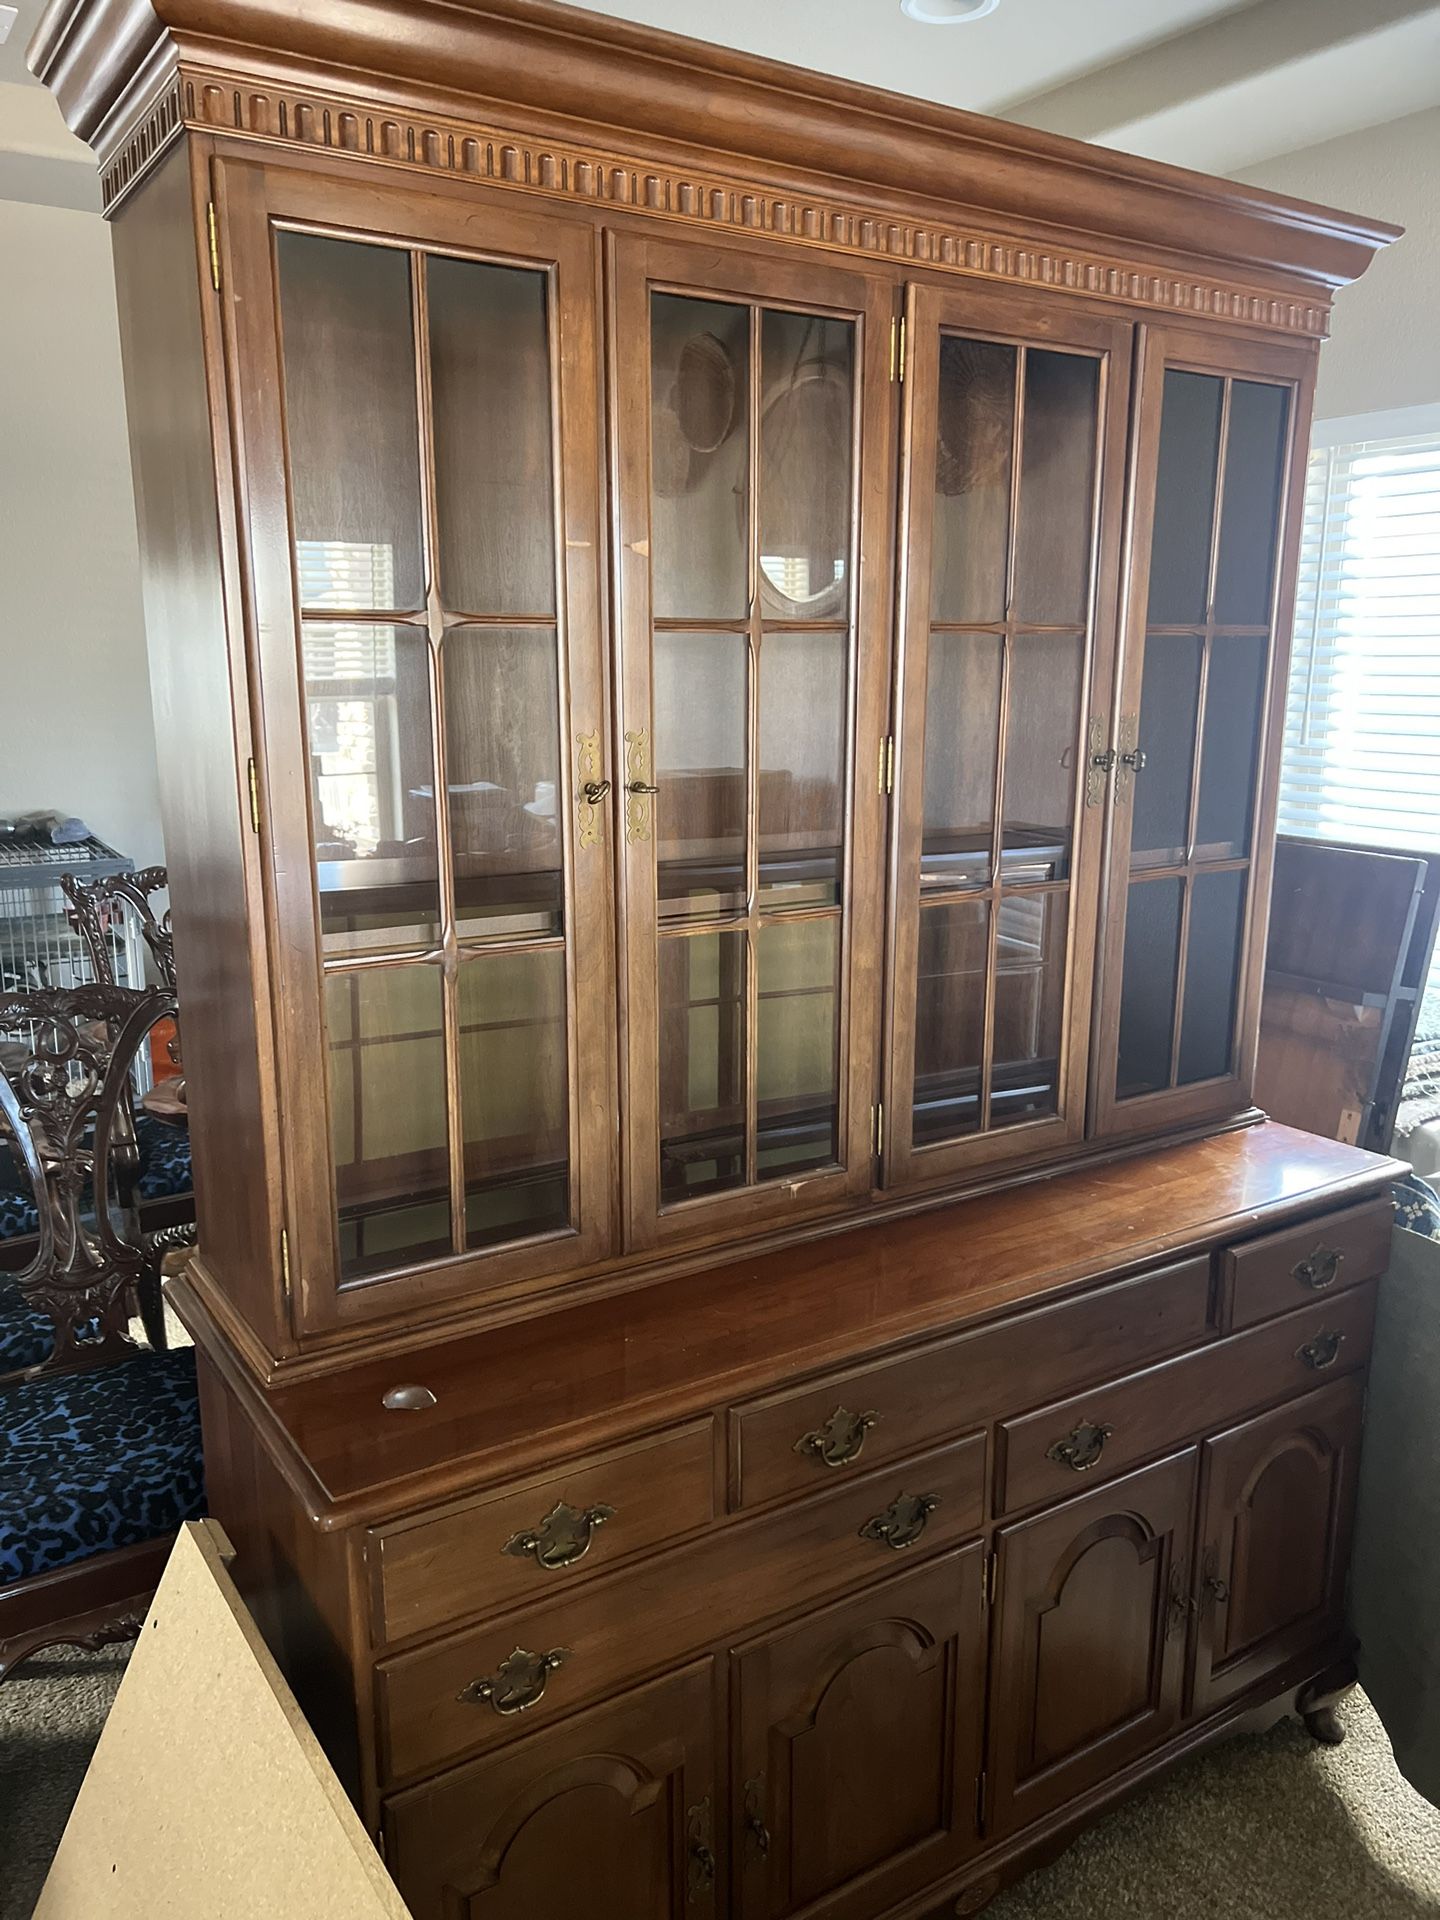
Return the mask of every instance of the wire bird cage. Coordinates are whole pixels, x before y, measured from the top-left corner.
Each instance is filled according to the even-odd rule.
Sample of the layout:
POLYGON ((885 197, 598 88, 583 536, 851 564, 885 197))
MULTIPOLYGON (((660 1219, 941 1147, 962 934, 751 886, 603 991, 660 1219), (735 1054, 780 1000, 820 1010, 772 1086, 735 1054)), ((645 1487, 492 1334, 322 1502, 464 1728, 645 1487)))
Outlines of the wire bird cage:
MULTIPOLYGON (((91 835, 69 844, 53 845, 47 826, 20 826, 8 833, 0 832, 0 987, 8 991, 72 987, 94 981, 95 975, 84 942, 71 921, 60 881, 62 874, 88 880, 134 871, 134 862, 91 835)), ((144 985, 144 948, 139 929, 130 915, 117 911, 108 927, 116 984, 133 987, 144 985)))

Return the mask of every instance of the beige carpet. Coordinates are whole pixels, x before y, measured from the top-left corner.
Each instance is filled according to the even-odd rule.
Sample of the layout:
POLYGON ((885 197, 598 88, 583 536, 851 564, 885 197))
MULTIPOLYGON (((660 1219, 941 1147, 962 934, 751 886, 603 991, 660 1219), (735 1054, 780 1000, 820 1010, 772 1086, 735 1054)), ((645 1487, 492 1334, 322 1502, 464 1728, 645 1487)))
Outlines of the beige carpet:
MULTIPOLYGON (((1263 1736, 1236 1738, 1190 1763, 1082 1837, 1059 1861, 1006 1892, 986 1910, 987 1920, 1278 1920, 1413 1920, 1414 1916, 1440 1917, 1440 1814, 1408 1789, 1397 1773, 1383 1732, 1364 1699, 1354 1696, 1344 1709, 1349 1735, 1341 1749, 1321 1749, 1291 1720, 1263 1736)), ((123 1649, 85 1655, 58 1649, 24 1665, 0 1687, 0 1920, 27 1920, 124 1665, 123 1649)))

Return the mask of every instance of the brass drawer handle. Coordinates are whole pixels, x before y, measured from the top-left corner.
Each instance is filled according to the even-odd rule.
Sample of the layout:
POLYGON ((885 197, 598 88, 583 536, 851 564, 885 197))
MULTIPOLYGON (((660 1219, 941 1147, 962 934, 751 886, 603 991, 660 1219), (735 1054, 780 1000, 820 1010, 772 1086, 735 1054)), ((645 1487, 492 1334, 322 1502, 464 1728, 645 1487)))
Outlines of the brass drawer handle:
POLYGON ((744 1790, 745 1838, 747 1865, 757 1864, 768 1856, 771 1846, 771 1836, 764 1819, 765 1779, 762 1774, 746 1782, 744 1790))
POLYGON ((687 1901, 692 1903, 711 1894, 716 1879, 717 1863, 711 1844, 711 1804, 708 1797, 687 1811, 688 1874, 687 1879, 687 1901))
POLYGON ((859 1530, 860 1537, 899 1551, 914 1545, 924 1533, 928 1519, 940 1503, 940 1496, 932 1493, 913 1496, 901 1492, 885 1511, 866 1522, 859 1530))
POLYGON ((1077 1472, 1084 1472, 1091 1469, 1099 1462, 1106 1442, 1115 1431, 1111 1425, 1084 1420, 1071 1430, 1069 1434, 1052 1444, 1047 1450, 1046 1457, 1077 1472))
POLYGON ((1226 1605, 1231 1598, 1229 1585, 1218 1573, 1218 1550, 1212 1546, 1206 1548, 1202 1567, 1202 1589, 1209 1603, 1218 1606, 1226 1605))
POLYGON ((854 1415, 842 1406, 836 1409, 822 1427, 806 1433, 795 1443, 794 1451, 816 1460, 827 1468, 838 1469, 860 1457, 867 1434, 880 1417, 873 1409, 854 1415))
POLYGON ((1292 1275, 1299 1284, 1313 1292, 1328 1289, 1335 1281, 1344 1255, 1341 1250, 1321 1244, 1316 1246, 1310 1253, 1293 1266, 1292 1275))
POLYGON ((550 1674, 571 1658, 569 1648, 558 1648, 539 1654, 517 1647, 502 1664, 495 1675, 475 1680, 463 1689, 457 1698, 461 1702, 478 1704, 487 1703, 502 1717, 523 1712, 538 1703, 544 1695, 550 1674))
POLYGON ((607 1504, 597 1504, 581 1512, 561 1500, 536 1530, 523 1530, 512 1535, 500 1550, 506 1555, 518 1558, 532 1557, 541 1569, 554 1570, 568 1566, 583 1558, 592 1546, 595 1531, 615 1516, 616 1510, 607 1504))
POLYGON ((1173 1638, 1184 1630, 1190 1617, 1196 1610, 1194 1601, 1187 1592, 1187 1570, 1183 1561, 1172 1564, 1167 1602, 1166 1638, 1173 1638))
POLYGON ((1296 1350, 1296 1357, 1312 1370, 1324 1370, 1333 1365, 1338 1357, 1340 1349, 1346 1337, 1343 1332, 1326 1330, 1321 1332, 1312 1340, 1296 1350))

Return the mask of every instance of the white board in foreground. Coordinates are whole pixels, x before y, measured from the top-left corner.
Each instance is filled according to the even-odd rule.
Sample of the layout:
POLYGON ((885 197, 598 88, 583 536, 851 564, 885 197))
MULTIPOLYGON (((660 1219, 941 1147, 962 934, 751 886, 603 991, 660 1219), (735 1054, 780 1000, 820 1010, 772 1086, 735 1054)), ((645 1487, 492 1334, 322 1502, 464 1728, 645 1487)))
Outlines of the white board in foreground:
POLYGON ((407 1910, 226 1572, 219 1529, 204 1521, 182 1528, 78 1796, 36 1910, 35 1920, 286 1920, 408 1920, 407 1910))

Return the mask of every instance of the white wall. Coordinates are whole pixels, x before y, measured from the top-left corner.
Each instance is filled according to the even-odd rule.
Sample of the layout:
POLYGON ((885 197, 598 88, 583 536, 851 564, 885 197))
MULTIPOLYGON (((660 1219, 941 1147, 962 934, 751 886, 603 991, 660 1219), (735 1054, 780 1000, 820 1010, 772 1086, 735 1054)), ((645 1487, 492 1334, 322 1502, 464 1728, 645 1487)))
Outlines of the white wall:
POLYGON ((1404 237, 1379 255, 1362 279, 1336 296, 1331 338, 1321 355, 1316 414, 1321 420, 1440 401, 1440 108, 1435 108, 1267 161, 1239 175, 1248 182, 1279 192, 1398 222, 1407 229, 1404 237))
POLYGON ((45 807, 82 816, 97 834, 142 864, 163 859, 133 500, 125 422, 109 229, 96 214, 0 199, 0 675, 0 815, 45 807))

